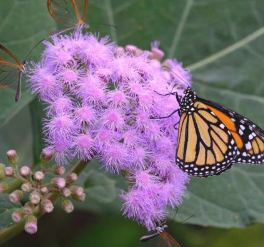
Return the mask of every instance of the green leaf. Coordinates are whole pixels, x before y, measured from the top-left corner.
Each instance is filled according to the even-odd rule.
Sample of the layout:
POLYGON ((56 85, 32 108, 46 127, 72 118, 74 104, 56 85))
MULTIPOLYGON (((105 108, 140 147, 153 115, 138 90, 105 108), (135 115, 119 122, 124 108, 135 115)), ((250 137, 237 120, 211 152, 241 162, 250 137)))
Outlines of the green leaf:
MULTIPOLYGON (((231 1, 205 0, 180 0, 170 1, 158 0, 154 1, 148 0, 113 1, 109 0, 90 0, 87 18, 92 30, 99 31, 103 34, 109 34, 120 45, 134 44, 143 49, 148 49, 152 40, 161 40, 161 48, 166 52, 166 57, 175 57, 185 65, 189 66, 193 74, 195 88, 201 97, 207 98, 231 108, 248 117, 263 127, 264 91, 263 81, 264 75, 263 71, 264 51, 263 43, 264 39, 264 20, 263 15, 264 9, 263 0, 235 0, 231 1), (116 25, 117 28, 91 24, 93 23, 116 25)), ((205 225, 228 227, 243 227, 254 222, 264 222, 264 203, 263 199, 264 187, 263 182, 264 166, 254 167, 247 165, 237 164, 229 171, 218 177, 203 179, 192 178, 184 202, 180 208, 177 218, 182 220, 191 215, 196 215, 187 222, 205 225)), ((51 29, 55 29, 52 21, 46 10, 46 1, 40 1, 35 5, 35 0, 0 1, 0 30, 1 42, 17 54, 19 58, 23 59, 28 51, 40 38, 41 34, 46 35, 51 29)), ((10 96, 2 96, 0 100, 0 107, 5 106, 4 110, 0 112, 0 119, 10 120, 20 109, 6 103, 10 96), (9 116, 8 112, 15 114, 9 116)), ((108 191, 104 185, 99 185, 99 193, 92 193, 95 199, 98 194, 108 191)), ((17 139, 24 143, 23 137, 16 135, 17 139)), ((17 130, 21 125, 22 117, 17 123, 17 130)), ((27 98, 24 104, 28 104, 32 99, 27 98)), ((8 142, 8 137, 4 137, 4 142, 8 142)))
POLYGON ((10 202, 7 194, 1 194, 0 197, 0 230, 4 228, 8 227, 14 224, 14 223, 12 220, 11 216, 14 211, 22 205, 18 204, 20 203, 14 204, 10 202))
POLYGON ((40 160, 40 156, 41 152, 44 147, 44 137, 42 129, 43 125, 43 123, 42 122, 45 116, 44 111, 44 107, 42 103, 36 98, 30 103, 29 107, 31 116, 32 130, 33 134, 34 132, 33 139, 33 160, 34 160, 33 164, 39 164, 40 160))
MULTIPOLYGON (((20 61, 23 61, 30 51, 40 40, 45 39, 50 32, 55 29, 56 25, 47 12, 46 1, 39 1, 36 4, 36 0, 13 0, 11 1, 0 1, 0 17, 1 21, 0 26, 0 30, 1 44, 5 46, 13 53, 17 56, 20 61)), ((21 110, 32 101, 33 95, 26 92, 26 83, 25 76, 23 76, 22 85, 23 83, 22 93, 22 97, 19 102, 15 103, 14 100, 16 89, 16 81, 13 86, 9 88, 0 88, 0 127, 7 123, 21 110)), ((35 57, 37 54, 38 49, 33 51, 35 57)))
MULTIPOLYGON (((57 28, 54 22, 47 12, 46 1, 24 0, 12 0, 10 1, 0 1, 0 17, 1 21, 0 26, 0 43, 7 47, 10 51, 16 55, 20 61, 23 61, 32 48, 41 40, 47 38, 47 35, 57 28)), ((6 162, 5 154, 8 149, 16 149, 19 155, 21 163, 23 164, 23 162, 30 164, 32 155, 32 126, 30 120, 32 117, 29 113, 27 106, 31 103, 35 96, 27 92, 26 79, 24 74, 22 80, 22 97, 19 102, 15 102, 16 82, 11 86, 7 88, 0 88, 0 134, 1 138, 0 147, 0 162, 6 162)), ((39 54, 38 50, 44 48, 40 44, 33 52, 34 57, 39 54)), ((39 120, 35 119, 31 121, 35 124, 39 120)), ((33 135, 36 136, 37 132, 33 135)))
MULTIPOLYGON (((262 0, 209 1, 185 0, 166 1, 158 0, 154 2, 149 0, 143 1, 118 1, 103 0, 99 1, 91 1, 89 17, 90 22, 95 21, 117 25, 118 29, 110 28, 110 34, 120 45, 133 44, 144 49, 149 48, 150 42, 157 39, 161 41, 161 47, 166 53, 167 57, 175 57, 185 65, 189 65, 194 79, 194 88, 200 96, 214 101, 233 109, 249 118, 264 128, 264 89, 263 82, 264 74, 263 70, 264 52, 263 44, 264 40, 264 20, 263 16, 264 6, 262 0), (100 8, 105 14, 98 14, 100 8)), ((180 207, 177 219, 183 220, 194 214, 196 214, 186 222, 204 225, 226 227, 244 227, 255 222, 264 222, 264 186, 263 182, 264 166, 255 167, 248 165, 236 164, 233 168, 220 176, 204 179, 192 178, 188 188, 184 202, 180 207)))
POLYGON ((111 179, 104 174, 100 172, 98 172, 94 170, 90 170, 86 176, 86 180, 84 184, 85 190, 86 194, 87 192, 87 197, 90 197, 102 203, 109 203, 113 201, 116 197, 116 193, 115 180, 111 179))

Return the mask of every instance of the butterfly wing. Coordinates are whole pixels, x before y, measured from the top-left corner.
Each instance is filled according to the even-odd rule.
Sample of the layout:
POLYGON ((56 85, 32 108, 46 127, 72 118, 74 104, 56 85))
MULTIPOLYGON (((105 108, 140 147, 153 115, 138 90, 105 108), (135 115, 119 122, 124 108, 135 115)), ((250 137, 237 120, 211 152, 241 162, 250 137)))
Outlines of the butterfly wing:
POLYGON ((194 110, 191 115, 185 112, 181 114, 178 133, 178 146, 176 154, 176 161, 181 169, 190 175, 201 177, 205 177, 215 175, 217 175, 230 168, 237 155, 237 145, 234 137, 228 127, 230 127, 233 123, 227 115, 225 115, 225 124, 223 123, 223 119, 219 119, 217 115, 204 103, 198 100, 193 104, 194 110))
POLYGON ((219 115, 219 112, 226 114, 232 121, 235 128, 235 132, 231 131, 234 136, 237 143, 238 149, 237 155, 235 159, 235 163, 242 163, 259 164, 264 163, 264 131, 258 126, 250 120, 235 112, 223 106, 221 106, 211 101, 203 100, 203 102, 209 106, 211 106, 211 110, 215 112, 215 113, 219 115))
POLYGON ((48 10, 53 19, 58 23, 67 27, 72 26, 80 25, 84 23, 86 17, 88 5, 88 0, 48 0, 47 4, 48 10))
POLYGON ((166 232, 162 232, 164 233, 160 233, 160 235, 163 240, 166 244, 167 247, 181 247, 179 243, 168 233, 166 232))
POLYGON ((18 79, 18 78, 22 71, 23 65, 12 52, 7 49, 7 48, 0 44, 0 87, 4 87, 9 85, 18 79))

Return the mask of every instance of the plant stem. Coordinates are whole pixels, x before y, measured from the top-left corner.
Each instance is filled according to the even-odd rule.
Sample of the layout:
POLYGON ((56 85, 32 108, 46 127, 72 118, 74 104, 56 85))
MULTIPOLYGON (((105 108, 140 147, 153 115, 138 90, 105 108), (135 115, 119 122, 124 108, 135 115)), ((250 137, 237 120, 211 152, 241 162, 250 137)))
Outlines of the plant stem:
POLYGON ((264 33, 264 27, 262 27, 260 28, 246 37, 237 42, 230 46, 206 58, 187 67, 190 71, 193 71, 201 68, 216 61, 221 58, 228 55, 237 50, 247 45, 251 42, 262 36, 264 33))
MULTIPOLYGON (((14 237, 18 234, 23 231, 26 219, 25 219, 20 222, 12 226, 0 231, 0 245, 6 242, 10 239, 14 237)), ((76 173, 78 176, 84 170, 90 161, 84 161, 80 160, 75 164, 69 172, 68 174, 72 173, 76 173)), ((60 195, 59 193, 50 193, 48 197, 52 202, 53 203, 54 203, 59 199, 60 195)), ((45 214, 38 205, 34 211, 34 215, 39 218, 45 214)), ((18 182, 21 183, 20 181, 15 181, 14 186, 18 184, 18 182)))
POLYGON ((8 184, 8 188, 6 192, 4 193, 10 193, 12 192, 21 186, 23 182, 22 181, 17 179, 17 180, 10 181, 8 184))

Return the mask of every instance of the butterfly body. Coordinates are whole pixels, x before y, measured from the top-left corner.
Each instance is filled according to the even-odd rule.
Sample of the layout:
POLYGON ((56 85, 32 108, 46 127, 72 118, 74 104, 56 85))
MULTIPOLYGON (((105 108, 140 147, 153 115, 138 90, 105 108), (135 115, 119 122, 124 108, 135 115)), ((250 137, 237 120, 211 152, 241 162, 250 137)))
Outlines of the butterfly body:
POLYGON ((192 89, 188 88, 185 92, 184 96, 181 100, 177 99, 180 105, 178 112, 180 117, 180 121, 178 131, 178 145, 176 153, 176 162, 181 169, 190 175, 200 177, 205 177, 214 175, 218 175, 230 168, 235 163, 242 163, 259 164, 264 163, 264 131, 250 120, 229 109, 210 101, 198 97, 192 89))

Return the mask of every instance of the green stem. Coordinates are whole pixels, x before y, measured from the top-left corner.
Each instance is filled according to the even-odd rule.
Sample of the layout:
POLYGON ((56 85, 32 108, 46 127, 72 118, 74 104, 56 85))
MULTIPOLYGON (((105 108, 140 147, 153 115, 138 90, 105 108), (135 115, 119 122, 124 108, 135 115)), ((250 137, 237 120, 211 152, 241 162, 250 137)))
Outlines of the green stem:
POLYGON ((235 51, 245 46, 256 39, 260 37, 264 34, 264 27, 260 28, 256 31, 252 33, 246 37, 230 46, 212 55, 202 60, 187 67, 190 71, 193 71, 205 66, 213 62, 214 62, 223 57, 230 54, 235 51))
MULTIPOLYGON (((16 224, 1 231, 0 232, 0 245, 6 242, 18 234, 24 229, 25 219, 20 222, 16 224)), ((85 169, 87 165, 90 161, 80 161, 76 163, 69 172, 68 174, 72 173, 76 173, 78 175, 85 169)), ((59 193, 50 193, 48 197, 52 202, 53 203, 54 203, 59 199, 60 195, 59 193)), ((36 210, 34 211, 34 215, 39 218, 45 214, 41 209, 40 207, 36 207, 36 210)))
POLYGON ((30 113, 31 115, 31 119, 32 127, 31 125, 32 131, 33 134, 34 132, 33 139, 33 155, 34 160, 33 164, 37 165, 40 161, 40 157, 39 154, 40 154, 42 150, 44 145, 43 144, 42 124, 42 120, 44 116, 44 111, 42 111, 43 107, 42 103, 36 98, 29 104, 30 113))
POLYGON ((13 180, 8 183, 8 188, 6 192, 4 193, 10 193, 12 192, 18 188, 20 188, 23 183, 21 180, 13 180))
POLYGON ((20 222, 12 226, 5 229, 0 232, 0 245, 1 245, 10 239, 14 237, 24 229, 24 226, 26 219, 25 219, 20 222))

